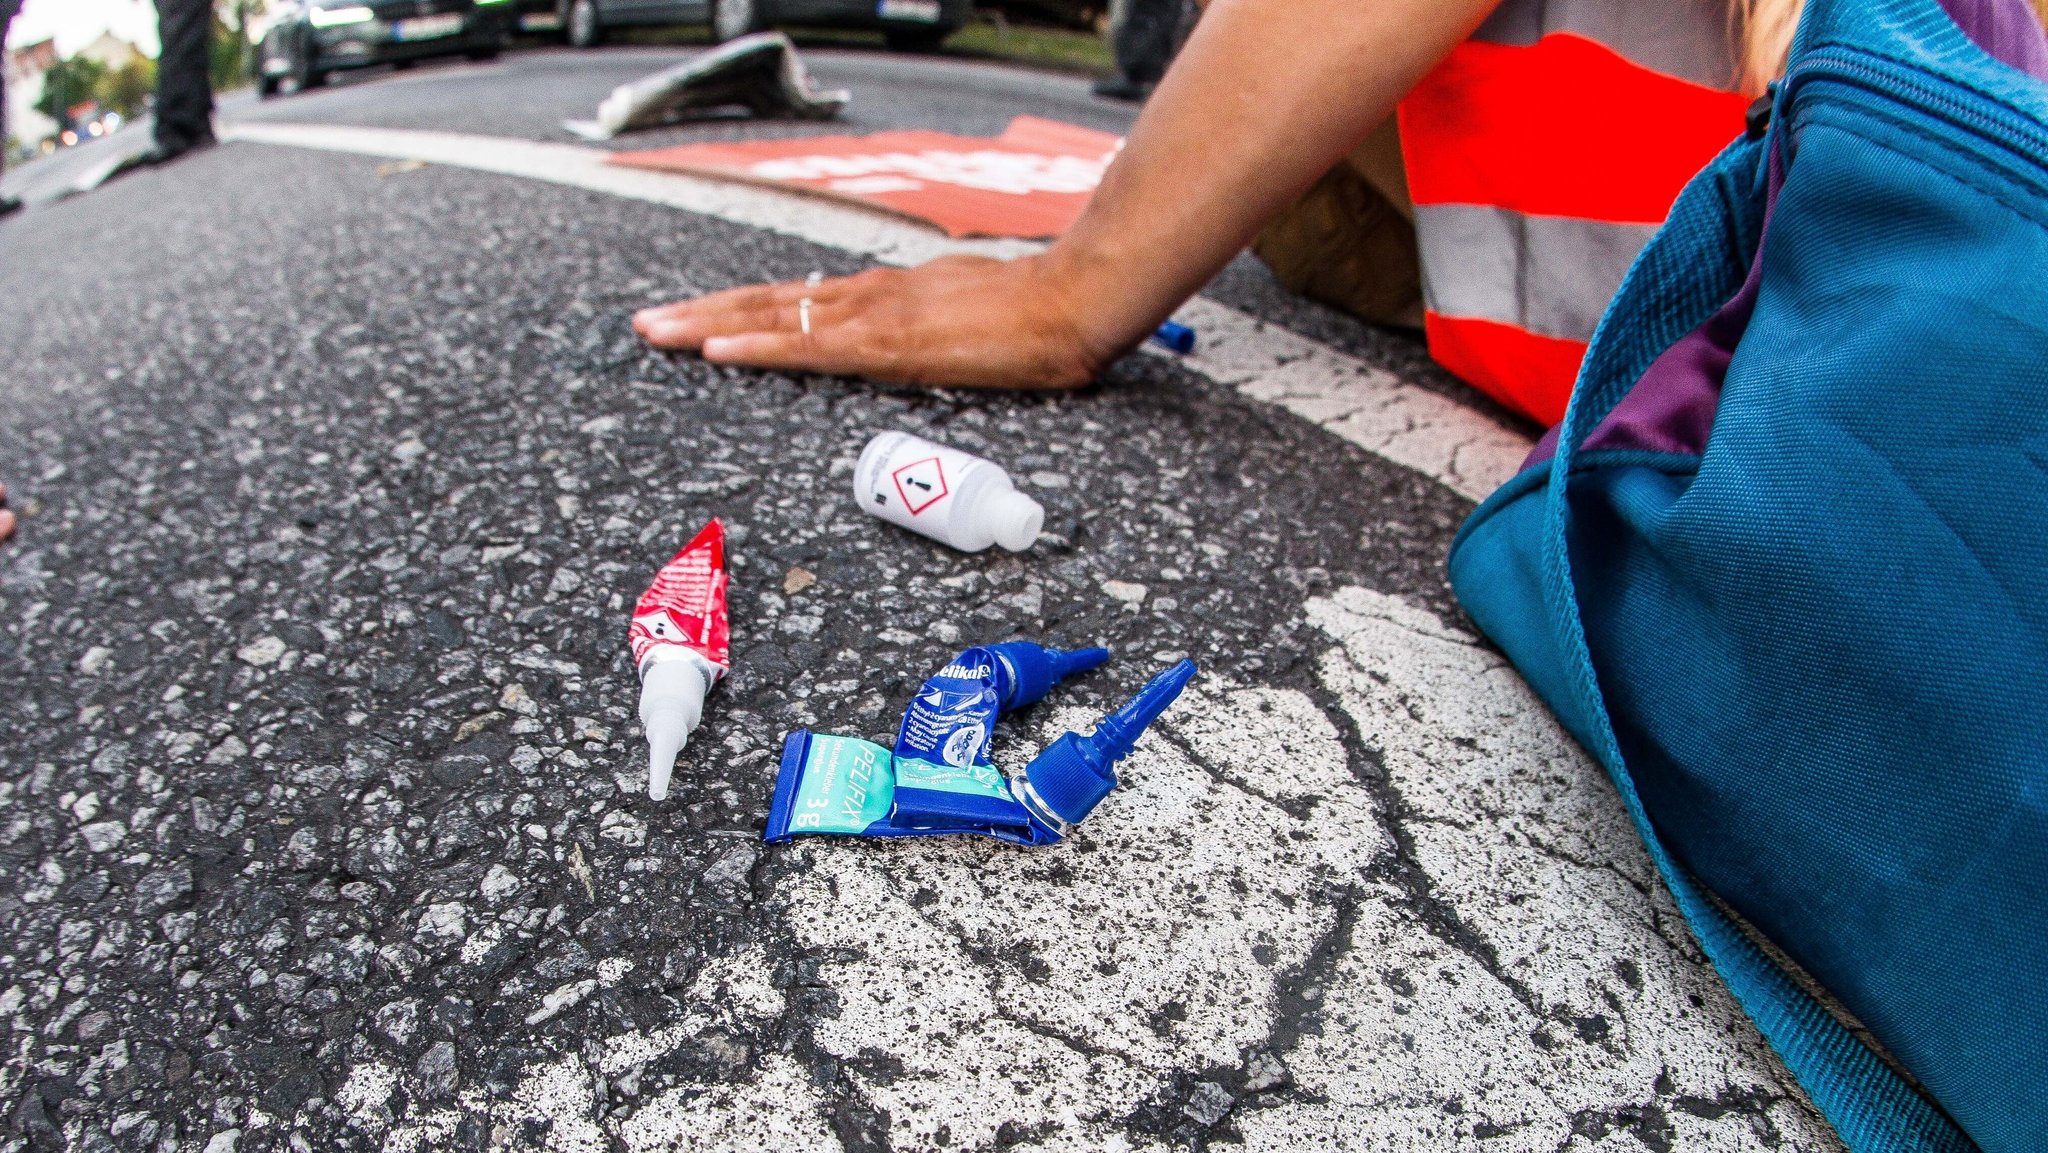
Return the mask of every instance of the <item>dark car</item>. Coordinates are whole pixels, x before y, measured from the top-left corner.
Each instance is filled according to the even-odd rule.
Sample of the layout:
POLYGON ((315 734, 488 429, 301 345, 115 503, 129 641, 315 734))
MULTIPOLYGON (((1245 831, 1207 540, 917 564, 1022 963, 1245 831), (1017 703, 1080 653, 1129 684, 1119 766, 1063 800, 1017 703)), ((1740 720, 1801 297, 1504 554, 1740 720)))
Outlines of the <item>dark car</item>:
POLYGON ((559 0, 559 11, 569 42, 585 48, 599 43, 607 29, 634 25, 708 23, 714 39, 722 42, 782 24, 881 30, 890 48, 928 51, 968 21, 972 0, 559 0))
POLYGON ((274 11, 257 53, 258 89, 262 96, 274 95, 287 83, 300 90, 320 86, 330 72, 387 63, 403 65, 427 57, 459 54, 486 60, 500 52, 511 17, 512 0, 286 0, 274 11))

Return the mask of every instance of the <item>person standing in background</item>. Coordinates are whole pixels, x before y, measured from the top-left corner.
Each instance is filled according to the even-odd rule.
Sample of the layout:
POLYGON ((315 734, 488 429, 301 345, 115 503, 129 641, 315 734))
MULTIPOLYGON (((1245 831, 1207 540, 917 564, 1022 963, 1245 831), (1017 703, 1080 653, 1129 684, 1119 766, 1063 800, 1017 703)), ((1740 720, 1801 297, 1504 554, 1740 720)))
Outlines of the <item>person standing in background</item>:
MULTIPOLYGON (((0 0, 0 58, 4 58, 5 45, 11 22, 20 9, 21 0, 0 0)), ((6 107, 4 67, 0 67, 0 174, 4 174, 6 127, 5 119, 6 107)), ((4 541, 13 533, 16 523, 15 514, 0 506, 0 541, 4 541)), ((21 207, 19 200, 0 193, 0 216, 4 216, 21 207)), ((0 505, 5 505, 6 491, 4 483, 0 483, 0 505)))
POLYGON ((153 150, 144 159, 150 163, 164 163, 192 150, 212 145, 215 141, 211 121, 213 106, 210 71, 212 15, 211 0, 157 0, 160 42, 153 150))
POLYGON ((1112 6, 1112 45, 1119 76, 1094 83, 1093 90, 1096 95, 1125 101, 1143 101, 1162 77, 1177 51, 1189 16, 1187 0, 1128 0, 1112 6))
MULTIPOLYGON (((210 0, 157 0, 160 44, 153 148, 137 159, 144 164, 160 164, 216 142, 211 121, 213 106, 211 83, 211 27, 213 17, 210 0)), ((4 46, 7 31, 23 0, 0 0, 0 46, 4 46)), ((0 542, 10 537, 18 526, 15 513, 0 507, 0 542)), ((5 79, 0 76, 0 141, 4 141, 5 79)), ((0 217, 21 207, 18 200, 0 195, 0 217)), ((6 487, 0 482, 0 506, 5 505, 6 487)))

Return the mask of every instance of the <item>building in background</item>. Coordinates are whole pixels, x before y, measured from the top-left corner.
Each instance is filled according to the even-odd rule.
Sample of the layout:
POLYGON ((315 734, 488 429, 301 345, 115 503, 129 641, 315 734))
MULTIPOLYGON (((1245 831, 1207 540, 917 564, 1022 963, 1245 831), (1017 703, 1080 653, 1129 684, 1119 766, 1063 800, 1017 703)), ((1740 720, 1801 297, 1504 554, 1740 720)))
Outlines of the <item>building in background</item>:
POLYGON ((147 56, 135 45, 115 35, 110 31, 103 31, 99 36, 79 50, 74 56, 92 59, 104 66, 109 73, 149 60, 147 56))

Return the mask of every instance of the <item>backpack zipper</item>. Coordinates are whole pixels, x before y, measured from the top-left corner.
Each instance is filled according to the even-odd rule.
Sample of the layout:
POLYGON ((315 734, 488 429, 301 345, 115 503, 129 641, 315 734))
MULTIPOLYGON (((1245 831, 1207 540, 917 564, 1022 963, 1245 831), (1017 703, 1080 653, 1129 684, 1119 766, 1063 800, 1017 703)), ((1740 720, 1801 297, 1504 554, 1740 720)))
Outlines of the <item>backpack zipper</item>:
POLYGON ((1905 66, 1860 50, 1839 47, 1823 49, 1807 56, 1785 80, 1783 98, 1788 108, 1802 86, 1815 79, 1831 80, 1866 89, 1929 114, 2017 156, 2027 170, 2047 176, 2048 128, 1983 94, 1941 76, 1905 66))

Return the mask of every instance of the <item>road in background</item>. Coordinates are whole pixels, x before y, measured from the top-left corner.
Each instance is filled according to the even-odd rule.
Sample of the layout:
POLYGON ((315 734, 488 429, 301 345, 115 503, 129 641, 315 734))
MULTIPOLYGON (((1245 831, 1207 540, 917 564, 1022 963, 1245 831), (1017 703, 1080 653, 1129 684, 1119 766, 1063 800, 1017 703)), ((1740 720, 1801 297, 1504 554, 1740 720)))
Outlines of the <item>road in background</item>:
MULTIPOLYGON (((0 469, 27 519, 0 557, 0 993, 13 1031, 0 1077, 14 1141, 31 1148, 728 1149, 1835 1149, 1833 1140, 1703 963, 1604 781, 1457 611, 1440 560, 1471 500, 1299 415, 1162 358, 1133 355, 1075 395, 932 394, 716 367, 646 352, 626 325, 632 308, 685 293, 864 266, 842 249, 582 188, 336 153, 236 142, 0 222, 0 469), (1191 654, 1205 675, 1125 768, 1125 784, 1068 846, 1029 852, 973 841, 758 844, 783 734, 795 726, 888 739, 909 692, 961 645, 1013 636, 1113 647, 1118 660, 998 730, 1005 766, 1119 701, 1160 665, 1191 654), (734 674, 715 691, 665 804, 647 802, 623 615, 656 566, 711 515, 732 529, 734 674), (1030 554, 961 556, 865 518, 844 491, 861 442, 894 426, 988 453, 1048 506, 1048 535, 1030 554)), ((614 84, 680 57, 636 49, 420 70, 223 113, 227 121, 347 124, 553 141, 614 84)), ((1121 131, 1129 110, 1090 100, 1081 81, 950 61, 815 53, 819 80, 856 90, 849 127, 994 131, 1023 111, 1121 131)), ((1243 263, 1210 296, 1444 396, 1470 395, 1420 366, 1415 345, 1288 299, 1243 263)), ((652 133, 647 144, 819 126, 727 124, 652 133)))

